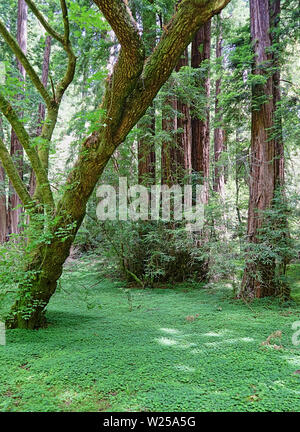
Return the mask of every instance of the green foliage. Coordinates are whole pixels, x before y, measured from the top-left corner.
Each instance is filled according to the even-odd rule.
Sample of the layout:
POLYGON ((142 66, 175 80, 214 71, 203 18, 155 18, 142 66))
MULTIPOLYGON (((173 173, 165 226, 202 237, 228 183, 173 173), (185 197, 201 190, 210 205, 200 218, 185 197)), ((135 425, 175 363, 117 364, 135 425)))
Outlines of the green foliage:
POLYGON ((300 408, 299 390, 299 375, 293 374, 300 366, 299 348, 291 344, 292 324, 299 316, 299 308, 293 304, 283 306, 268 300, 254 301, 250 308, 241 301, 231 301, 226 288, 215 285, 204 289, 195 284, 178 284, 169 289, 130 290, 133 307, 130 311, 122 282, 100 281, 97 266, 91 265, 91 258, 66 268, 62 282, 62 288, 50 302, 48 316, 49 324, 46 329, 30 332, 23 330, 7 330, 7 346, 1 346, 0 377, 0 410, 5 412, 22 411, 38 412, 45 411, 176 411, 233 411, 298 412, 300 408), (260 345, 272 332, 282 330, 281 344, 283 348, 278 350, 260 345), (91 309, 83 308, 81 297, 87 290, 93 303, 102 304, 102 309, 95 308, 91 309))
POLYGON ((106 221, 100 229, 103 235, 100 251, 105 253, 110 263, 115 262, 116 267, 126 279, 144 286, 151 287, 157 283, 182 281, 192 279, 201 280, 203 271, 203 263, 207 255, 207 251, 206 247, 200 248, 197 245, 194 238, 186 229, 185 224, 178 224, 148 221, 147 223, 143 222, 122 222, 114 223, 106 221))
POLYGON ((275 278, 273 281, 274 286, 279 287, 277 294, 284 298, 289 296, 290 290, 288 282, 287 272, 289 264, 298 258, 299 250, 299 246, 295 240, 300 235, 299 227, 294 231, 292 237, 290 226, 294 224, 298 218, 297 210, 290 206, 292 200, 292 196, 288 199, 284 196, 283 192, 278 189, 273 200, 273 206, 262 212, 257 212, 257 217, 262 220, 262 226, 258 229, 257 242, 248 244, 245 244, 244 252, 247 257, 247 261, 254 264, 258 271, 258 278, 262 280, 260 269, 261 265, 266 268, 269 266, 275 268, 275 278))

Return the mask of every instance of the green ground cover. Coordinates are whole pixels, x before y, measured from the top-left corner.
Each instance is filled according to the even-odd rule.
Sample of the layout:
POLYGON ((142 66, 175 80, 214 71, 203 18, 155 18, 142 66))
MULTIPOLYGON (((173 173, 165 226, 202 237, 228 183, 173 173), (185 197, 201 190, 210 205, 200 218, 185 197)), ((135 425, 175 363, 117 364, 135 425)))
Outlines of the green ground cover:
MULTIPOLYGON (((300 346, 292 345, 292 323, 300 320, 300 309, 297 303, 282 304, 269 300, 255 301, 249 305, 233 299, 230 289, 215 285, 206 289, 198 285, 180 284, 173 288, 124 290, 125 283, 100 280, 96 264, 76 263, 66 269, 60 288, 51 301, 48 313, 49 327, 38 331, 11 330, 7 332, 7 346, 0 346, 0 411, 300 411, 300 374, 295 372, 300 369, 300 346), (283 337, 271 340, 271 346, 261 344, 272 333, 279 329, 283 337)), ((291 273, 294 298, 300 299, 299 267, 294 266, 291 273)))

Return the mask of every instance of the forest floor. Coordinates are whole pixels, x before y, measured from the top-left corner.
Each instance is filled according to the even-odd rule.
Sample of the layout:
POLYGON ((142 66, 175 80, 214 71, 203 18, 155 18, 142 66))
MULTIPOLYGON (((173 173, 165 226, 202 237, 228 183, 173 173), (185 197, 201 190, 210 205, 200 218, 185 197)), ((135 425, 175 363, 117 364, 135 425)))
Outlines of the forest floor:
MULTIPOLYGON (((248 305, 240 300, 234 300, 230 289, 211 285, 206 289, 193 284, 180 284, 170 289, 138 289, 124 290, 125 283, 100 280, 96 264, 73 262, 65 271, 60 288, 51 301, 47 315, 50 326, 38 331, 11 330, 7 332, 7 345, 0 347, 0 411, 228 411, 300 411, 300 346, 292 345, 292 324, 300 319, 300 307, 297 303, 282 304, 268 300, 255 301, 248 305), (272 340, 269 345, 261 345, 276 330, 282 331, 282 337, 272 340)), ((292 270, 296 298, 300 298, 299 267, 292 270)))

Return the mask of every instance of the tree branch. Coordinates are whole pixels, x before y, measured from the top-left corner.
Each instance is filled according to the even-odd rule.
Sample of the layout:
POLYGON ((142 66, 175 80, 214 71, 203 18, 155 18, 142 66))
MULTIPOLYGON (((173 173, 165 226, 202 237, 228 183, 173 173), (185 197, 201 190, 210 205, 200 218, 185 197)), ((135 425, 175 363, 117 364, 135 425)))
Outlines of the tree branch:
POLYGON ((69 37, 70 32, 69 28, 68 13, 67 7, 65 1, 66 0, 60 0, 61 8, 63 16, 64 30, 64 35, 63 40, 65 44, 68 44, 70 42, 69 37))
POLYGON ((189 44, 200 27, 215 15, 219 13, 231 0, 216 0, 212 1, 194 0, 182 0, 178 6, 177 11, 167 26, 160 41, 151 55, 147 60, 137 86, 132 93, 126 100, 126 105, 123 109, 123 118, 119 123, 118 132, 115 136, 116 145, 123 141, 127 134, 145 112, 161 87, 166 82, 173 70, 186 46, 189 44))
POLYGON ((97 5, 113 29, 121 46, 120 54, 112 75, 107 82, 107 89, 102 106, 107 112, 106 118, 106 122, 109 126, 108 130, 112 136, 117 125, 123 110, 124 103, 127 97, 132 91, 143 69, 145 54, 144 47, 138 29, 136 22, 133 18, 130 10, 123 0, 93 0, 97 5))
POLYGON ((15 190, 22 202, 23 202, 24 206, 28 206, 32 203, 32 199, 29 194, 19 174, 9 153, 4 143, 0 137, 0 159, 5 170, 15 190))
POLYGON ((141 39, 139 35, 138 28, 129 8, 124 2, 123 0, 93 0, 97 5, 113 29, 120 44, 127 56, 128 61, 133 65, 143 57, 143 47, 141 39))
POLYGON ((66 72, 64 76, 61 80, 56 87, 56 103, 60 103, 63 96, 66 90, 72 81, 74 77, 75 70, 76 64, 76 58, 72 49, 71 43, 69 39, 69 34, 70 32, 69 27, 68 12, 65 0, 60 0, 61 8, 63 17, 64 29, 64 35, 60 34, 53 29, 36 6, 32 0, 25 0, 28 6, 33 13, 45 29, 51 36, 62 44, 63 48, 66 52, 68 57, 68 64, 66 72))
POLYGON ((45 29, 52 37, 58 41, 63 44, 64 42, 64 36, 55 31, 50 25, 39 10, 37 8, 32 0, 25 0, 25 1, 32 12, 36 17, 45 29))
POLYGON ((44 86, 34 69, 29 62, 26 56, 21 49, 18 43, 5 27, 4 23, 0 19, 0 33, 17 58, 23 66, 31 80, 34 85, 44 100, 48 108, 51 109, 53 102, 50 95, 44 86))
POLYGON ((54 202, 48 178, 45 170, 41 163, 41 162, 36 151, 33 147, 29 136, 10 103, 5 99, 0 92, 0 109, 11 125, 16 134, 28 157, 31 163, 33 169, 36 175, 37 181, 41 189, 41 192, 44 203, 48 205, 52 208, 54 207, 54 202))
POLYGON ((62 45, 67 54, 68 58, 68 62, 67 69, 63 78, 58 84, 56 88, 56 99, 59 104, 66 90, 73 80, 75 72, 76 64, 76 60, 69 37, 70 32, 69 25, 68 12, 65 0, 60 0, 61 8, 63 17, 64 29, 64 33, 62 45))

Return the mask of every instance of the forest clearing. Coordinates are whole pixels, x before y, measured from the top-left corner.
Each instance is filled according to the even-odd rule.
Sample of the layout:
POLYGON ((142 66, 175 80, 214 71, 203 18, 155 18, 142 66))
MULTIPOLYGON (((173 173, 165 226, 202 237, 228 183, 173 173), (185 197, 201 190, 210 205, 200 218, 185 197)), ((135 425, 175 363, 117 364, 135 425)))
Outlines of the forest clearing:
POLYGON ((63 412, 133 413, 300 412, 300 144, 299 140, 300 14, 298 1, 280 0, 3 0, 0 5, 0 412, 63 412))
MULTIPOLYGON (((1 354, 1 411, 118 411, 132 412, 237 411, 298 412, 300 408, 299 379, 300 360, 299 349, 292 344, 292 323, 299 318, 299 306, 293 303, 282 305, 266 300, 253 302, 250 308, 241 300, 232 300, 229 288, 218 285, 207 288, 185 283, 157 289, 132 289, 129 301, 123 281, 99 280, 99 264, 89 265, 89 260, 66 269, 61 288, 52 299, 48 311, 48 329, 31 332, 15 330, 8 334, 7 349, 1 354), (283 336, 274 338, 269 345, 261 344, 279 328, 283 336)), ((299 283, 294 293, 300 295, 299 283)))

